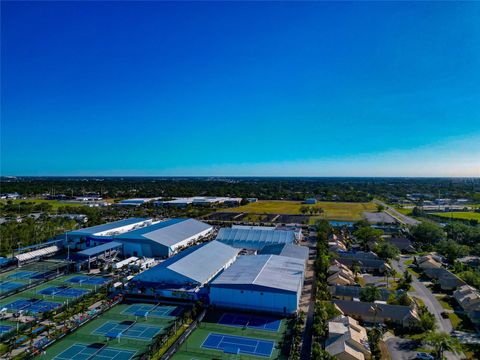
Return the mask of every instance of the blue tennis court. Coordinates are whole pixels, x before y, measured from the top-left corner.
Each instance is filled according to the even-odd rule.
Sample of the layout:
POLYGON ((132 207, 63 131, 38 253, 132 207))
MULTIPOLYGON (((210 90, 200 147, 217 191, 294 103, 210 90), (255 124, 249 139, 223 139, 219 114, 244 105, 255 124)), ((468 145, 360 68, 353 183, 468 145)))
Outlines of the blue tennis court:
POLYGON ((32 271, 18 271, 8 276, 8 278, 13 279, 26 279, 31 278, 39 274, 38 272, 32 271))
POLYGON ((247 315, 230 313, 224 313, 218 322, 219 324, 236 327, 244 327, 262 330, 277 332, 279 329, 282 321, 278 319, 260 316, 247 315))
POLYGON ((53 302, 46 301, 38 299, 20 299, 15 301, 4 306, 8 310, 15 312, 22 310, 32 313, 40 313, 50 311, 55 309, 61 306, 61 303, 53 302))
POLYGON ((214 333, 210 333, 203 343, 201 347, 204 348, 218 350, 232 354, 245 354, 266 357, 271 357, 275 343, 272 341, 255 339, 251 338, 214 333))
POLYGON ((22 287, 26 285, 25 284, 14 282, 7 281, 7 282, 0 283, 0 292, 8 292, 22 287))
POLYGON ((68 282, 73 283, 83 284, 94 285, 102 285, 108 282, 109 280, 108 278, 98 277, 79 276, 75 276, 67 280, 68 282))
POLYGON ((130 306, 122 312, 122 314, 129 315, 141 316, 145 317, 145 316, 162 318, 167 317, 172 317, 171 313, 178 307, 174 306, 170 306, 141 304, 135 304, 130 306))
POLYGON ((0 335, 3 334, 10 332, 14 327, 13 326, 5 325, 0 325, 0 335))
POLYGON ((55 357, 53 358, 56 360, 87 360, 85 359, 94 360, 92 359, 101 360, 128 360, 133 358, 136 352, 132 351, 126 350, 105 346, 105 344, 96 344, 86 345, 77 343, 73 345, 55 357))
POLYGON ((58 287, 52 286, 54 287, 49 287, 41 290, 37 293, 44 295, 56 296, 77 298, 89 292, 88 290, 71 288, 63 287, 58 287))
POLYGON ((92 332, 92 334, 105 336, 109 338, 118 338, 123 337, 135 339, 140 340, 150 341, 155 336, 164 328, 162 327, 141 324, 128 321, 118 322, 110 321, 105 323, 98 328, 92 332))

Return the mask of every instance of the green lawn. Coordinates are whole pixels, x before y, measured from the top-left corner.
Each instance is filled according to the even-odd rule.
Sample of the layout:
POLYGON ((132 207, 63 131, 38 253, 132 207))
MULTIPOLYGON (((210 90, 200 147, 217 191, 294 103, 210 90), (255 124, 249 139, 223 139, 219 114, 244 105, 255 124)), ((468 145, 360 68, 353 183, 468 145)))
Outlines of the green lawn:
POLYGON ((355 221, 363 219, 362 213, 366 211, 376 211, 377 206, 373 202, 365 203, 330 202, 319 202, 314 205, 306 205, 299 201, 278 201, 261 201, 234 208, 227 209, 221 211, 232 212, 241 212, 257 214, 276 214, 299 215, 301 214, 300 209, 303 206, 318 207, 323 208, 324 212, 321 216, 312 216, 316 219, 321 219, 345 221, 355 221))
POLYGON ((476 220, 480 221, 480 213, 474 212, 438 212, 436 213, 432 213, 432 215, 434 215, 445 218, 453 219, 472 220, 476 220))
POLYGON ((437 299, 438 301, 445 310, 453 310, 452 306, 450 304, 445 298, 444 296, 437 296, 437 299))
POLYGON ((28 203, 33 205, 44 204, 49 204, 51 205, 53 209, 58 209, 59 207, 68 206, 83 206, 82 204, 78 203, 74 203, 64 202, 56 200, 45 200, 41 199, 27 200, 9 200, 1 199, 0 203, 6 204, 8 200, 9 201, 12 201, 14 205, 15 204, 24 203, 28 203))
POLYGON ((462 314, 453 313, 449 313, 448 315, 454 329, 455 330, 469 332, 475 332, 475 329, 473 325, 466 315, 462 314))

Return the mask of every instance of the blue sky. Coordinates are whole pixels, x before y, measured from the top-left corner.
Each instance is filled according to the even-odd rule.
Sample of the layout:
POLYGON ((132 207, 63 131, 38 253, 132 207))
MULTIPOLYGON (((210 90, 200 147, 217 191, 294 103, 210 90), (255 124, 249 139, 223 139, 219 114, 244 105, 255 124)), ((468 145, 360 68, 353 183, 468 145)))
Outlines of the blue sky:
POLYGON ((255 175, 344 176, 480 176, 480 3, 379 2, 375 3, 265 3, 57 2, 2 2, 1 67, 1 175, 255 175))

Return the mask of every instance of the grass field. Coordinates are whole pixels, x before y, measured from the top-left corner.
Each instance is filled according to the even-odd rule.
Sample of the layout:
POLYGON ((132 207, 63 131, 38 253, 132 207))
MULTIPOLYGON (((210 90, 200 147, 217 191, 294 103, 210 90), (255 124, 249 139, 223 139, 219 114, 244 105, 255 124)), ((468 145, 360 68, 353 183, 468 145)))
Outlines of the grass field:
POLYGON ((51 205, 53 209, 58 209, 59 207, 68 206, 82 206, 82 204, 78 203, 71 203, 63 202, 55 200, 45 200, 41 199, 27 200, 9 200, 1 199, 0 203, 6 204, 8 200, 9 201, 12 201, 13 204, 26 203, 37 205, 40 204, 47 204, 51 205))
POLYGON ((435 213, 431 213, 434 215, 445 218, 453 219, 472 220, 476 220, 480 221, 480 213, 474 212, 439 212, 435 213))
MULTIPOLYGON (((116 306, 94 320, 88 323, 47 349, 45 353, 38 358, 45 359, 53 359, 58 356, 61 358, 67 358, 64 352, 68 349, 77 344, 87 346, 94 344, 106 345, 108 353, 111 349, 124 350, 131 353, 135 353, 134 358, 136 358, 146 350, 151 341, 151 336, 135 338, 130 338, 131 334, 126 333, 119 339, 114 339, 108 340, 106 336, 101 335, 105 326, 126 321, 134 322, 131 329, 135 326, 150 327, 160 331, 153 335, 154 330, 149 335, 157 336, 163 333, 168 326, 174 321, 175 317, 165 318, 136 317, 133 315, 127 315, 123 313, 131 305, 125 304, 121 304, 116 306)), ((109 357, 106 353, 103 358, 109 360, 109 357)), ((93 359, 93 356, 83 358, 93 359)))
POLYGON ((315 205, 306 205, 299 201, 260 201, 235 208, 226 209, 221 211, 236 212, 242 212, 256 214, 280 214, 297 215, 301 214, 300 210, 301 206, 318 207, 323 208, 324 212, 321 216, 315 216, 315 218, 321 219, 345 221, 354 221, 361 220, 364 211, 376 211, 377 206, 373 202, 367 203, 326 202, 319 202, 315 205))
POLYGON ((262 330, 254 330, 247 327, 235 327, 218 324, 218 320, 222 317, 222 312, 210 312, 199 327, 189 336, 187 340, 180 348, 174 356, 172 360, 187 360, 196 359, 200 360, 223 359, 280 359, 287 359, 281 353, 281 346, 286 330, 286 320, 282 320, 280 328, 277 332, 262 330), (263 356, 261 357, 244 354, 236 355, 229 355, 217 350, 202 348, 202 345, 211 333, 221 334, 227 336, 240 337, 268 341, 273 341, 275 345, 270 357, 263 356))

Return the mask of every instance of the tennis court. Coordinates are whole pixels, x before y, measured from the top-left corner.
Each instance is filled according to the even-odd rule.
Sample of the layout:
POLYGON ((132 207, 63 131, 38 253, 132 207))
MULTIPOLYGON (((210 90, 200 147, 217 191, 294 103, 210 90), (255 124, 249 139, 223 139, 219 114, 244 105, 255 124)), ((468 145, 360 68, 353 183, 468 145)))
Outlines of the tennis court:
POLYGON ((141 316, 146 317, 148 316, 153 317, 157 317, 161 318, 166 317, 172 317, 171 313, 176 310, 176 306, 149 305, 147 304, 135 304, 130 306, 122 312, 122 314, 129 315, 141 316))
POLYGON ((61 303, 46 301, 38 299, 20 299, 10 303, 3 306, 8 310, 15 312, 23 310, 24 311, 36 314, 36 313, 40 313, 50 311, 59 307, 62 305, 61 303))
POLYGON ((108 278, 98 277, 79 276, 75 276, 67 280, 68 282, 73 283, 83 284, 94 285, 102 285, 110 281, 108 278))
POLYGON ((27 279, 32 278, 40 273, 37 272, 35 271, 18 271, 8 276, 9 279, 27 279))
POLYGON ((203 348, 219 350, 225 353, 234 354, 243 354, 266 357, 271 357, 275 343, 272 341, 255 339, 251 338, 214 333, 210 333, 201 346, 203 348))
POLYGON ((89 292, 88 290, 71 288, 58 286, 53 286, 41 290, 37 293, 44 295, 56 296, 67 297, 77 298, 80 297, 89 292))
POLYGON ((117 348, 109 347, 104 344, 98 343, 87 345, 76 343, 55 357, 53 359, 60 360, 87 360, 85 359, 94 360, 127 360, 132 359, 136 352, 117 348))
POLYGON ((3 334, 10 332, 14 327, 13 326, 5 325, 0 325, 0 335, 3 334))
POLYGON ((259 316, 247 315, 230 313, 226 313, 221 316, 218 322, 218 324, 236 327, 244 327, 262 330, 278 332, 281 324, 281 320, 276 319, 267 317, 259 316))
POLYGON ((7 281, 7 282, 0 283, 0 292, 5 293, 3 292, 8 292, 22 287, 25 286, 24 284, 20 283, 7 281))
POLYGON ((109 338, 120 338, 124 337, 129 338, 140 340, 149 341, 163 329, 163 327, 154 326, 136 323, 132 321, 126 321, 120 322, 108 321, 92 332, 92 334, 105 336, 109 338))

